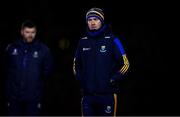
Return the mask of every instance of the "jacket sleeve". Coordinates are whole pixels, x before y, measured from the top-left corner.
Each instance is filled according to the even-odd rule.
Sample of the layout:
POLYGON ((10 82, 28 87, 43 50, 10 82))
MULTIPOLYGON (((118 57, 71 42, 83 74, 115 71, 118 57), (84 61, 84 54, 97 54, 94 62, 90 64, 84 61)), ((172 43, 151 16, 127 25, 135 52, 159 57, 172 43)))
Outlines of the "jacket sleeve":
POLYGON ((51 53, 49 49, 50 48, 46 48, 45 55, 43 61, 43 75, 45 79, 49 78, 50 76, 51 74, 52 76, 53 66, 53 61, 51 53))
POLYGON ((81 76, 81 70, 82 72, 81 68, 82 70, 81 58, 81 54, 80 41, 79 43, 76 50, 73 63, 73 72, 77 80, 78 80, 82 79, 80 78, 81 76))
MULTIPOLYGON (((4 81, 7 75, 8 67, 10 62, 9 61, 8 53, 9 47, 8 49, 9 44, 7 47, 2 48, 0 55, 1 53, 1 62, 0 66, 1 74, 0 73, 2 80, 3 78, 3 82, 4 81)), ((4 85, 4 84, 3 83, 3 85, 4 85)))
POLYGON ((115 37, 117 38, 114 38, 113 42, 114 44, 114 50, 113 51, 115 52, 113 52, 115 56, 115 58, 120 62, 118 63, 122 63, 122 64, 117 73, 115 73, 112 79, 115 80, 117 80, 123 78, 123 77, 127 72, 129 68, 129 62, 125 51, 122 44, 119 39, 120 38, 115 37))
POLYGON ((10 65, 10 51, 12 47, 12 44, 8 44, 4 52, 3 57, 3 66, 2 64, 4 71, 4 75, 7 76, 9 67, 10 65))

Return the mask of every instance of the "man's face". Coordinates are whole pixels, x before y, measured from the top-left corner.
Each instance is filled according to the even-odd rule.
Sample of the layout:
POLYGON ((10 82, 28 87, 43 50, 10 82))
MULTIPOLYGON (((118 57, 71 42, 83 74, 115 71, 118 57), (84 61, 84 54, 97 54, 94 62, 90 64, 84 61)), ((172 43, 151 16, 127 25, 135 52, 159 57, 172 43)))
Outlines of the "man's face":
POLYGON ((102 24, 100 20, 96 17, 90 17, 90 19, 89 17, 87 21, 89 29, 92 30, 97 30, 101 28, 102 24))
POLYGON ((34 39, 36 35, 36 28, 35 27, 29 28, 30 27, 25 27, 21 29, 21 34, 23 38, 24 41, 28 43, 32 42, 34 39))

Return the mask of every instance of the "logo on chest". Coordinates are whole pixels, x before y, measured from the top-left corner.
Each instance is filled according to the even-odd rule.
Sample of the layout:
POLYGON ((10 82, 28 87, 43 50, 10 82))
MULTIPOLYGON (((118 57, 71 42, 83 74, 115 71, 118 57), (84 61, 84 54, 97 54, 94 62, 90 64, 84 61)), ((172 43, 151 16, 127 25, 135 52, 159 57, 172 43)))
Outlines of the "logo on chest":
POLYGON ((18 50, 15 48, 12 53, 12 55, 18 55, 18 50))
POLYGON ((106 52, 107 50, 106 51, 106 46, 101 46, 100 51, 101 52, 106 52))
POLYGON ((91 49, 92 48, 83 48, 83 51, 87 51, 91 49))
POLYGON ((33 56, 33 58, 38 58, 39 56, 38 52, 36 51, 34 51, 33 56))

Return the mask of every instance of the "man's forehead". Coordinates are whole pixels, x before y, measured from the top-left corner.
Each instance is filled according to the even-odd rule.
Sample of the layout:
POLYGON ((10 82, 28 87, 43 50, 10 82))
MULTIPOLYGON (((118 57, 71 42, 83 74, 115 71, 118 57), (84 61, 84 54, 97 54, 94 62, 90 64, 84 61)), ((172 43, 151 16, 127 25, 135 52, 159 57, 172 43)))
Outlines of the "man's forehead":
POLYGON ((34 27, 24 27, 23 30, 30 31, 36 30, 36 28, 34 27))
POLYGON ((95 16, 92 16, 88 18, 88 20, 92 20, 96 19, 97 20, 98 19, 99 21, 99 18, 95 16))

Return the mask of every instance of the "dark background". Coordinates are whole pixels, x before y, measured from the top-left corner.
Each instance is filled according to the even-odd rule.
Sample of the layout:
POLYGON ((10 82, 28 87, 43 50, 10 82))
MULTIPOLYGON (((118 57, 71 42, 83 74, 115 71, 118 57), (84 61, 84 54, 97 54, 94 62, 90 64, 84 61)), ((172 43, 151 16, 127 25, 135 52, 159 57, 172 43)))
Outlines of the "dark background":
MULTIPOLYGON (((180 115, 179 106, 179 99, 178 94, 179 84, 177 75, 178 73, 177 57, 179 53, 177 51, 178 43, 174 42, 178 39, 177 32, 178 24, 177 13, 178 9, 176 3, 163 2, 159 3, 151 1, 152 2, 128 2, 120 1, 116 2, 112 0, 88 0, 80 1, 76 0, 72 1, 68 0, 63 1, 33 0, 25 0, 13 1, 7 0, 0 3, 0 44, 1 52, 2 54, 7 44, 18 38, 21 22, 28 18, 33 19, 37 25, 38 29, 37 37, 51 49, 55 64, 55 68, 53 71, 53 76, 45 84, 45 90, 46 92, 43 101, 44 101, 42 115, 81 115, 80 103, 81 99, 79 85, 72 73, 73 58, 78 41, 84 32, 86 24, 85 21, 85 15, 87 10, 92 7, 99 7, 105 9, 105 18, 108 23, 110 23, 115 34, 120 37, 130 61, 130 68, 129 73, 126 78, 121 83, 122 92, 118 95, 118 115, 180 115), (67 43, 65 49, 60 48, 58 45, 59 40, 65 38, 67 43)), ((6 112, 4 99, 3 95, 4 91, 3 87, 4 83, 4 79, 1 75, 0 115, 5 115, 6 112)))

